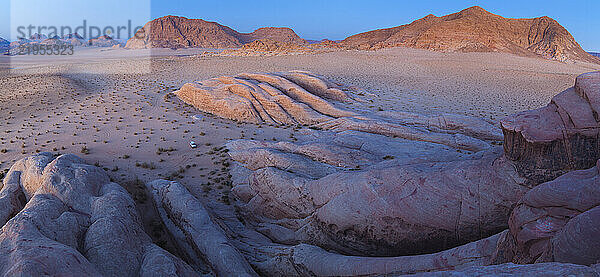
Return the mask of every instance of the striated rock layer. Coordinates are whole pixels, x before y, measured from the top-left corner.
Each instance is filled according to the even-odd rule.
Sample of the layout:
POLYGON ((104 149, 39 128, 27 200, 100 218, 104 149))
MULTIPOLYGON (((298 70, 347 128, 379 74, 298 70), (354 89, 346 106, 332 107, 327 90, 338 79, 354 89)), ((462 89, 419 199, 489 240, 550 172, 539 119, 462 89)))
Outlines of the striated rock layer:
POLYGON ((289 125, 311 125, 317 129, 333 130, 338 132, 351 130, 388 136, 437 143, 469 151, 479 151, 490 148, 490 144, 485 140, 502 140, 501 131, 489 123, 477 118, 455 115, 425 116, 411 113, 397 112, 380 112, 373 114, 348 109, 346 104, 359 104, 364 101, 365 92, 329 81, 322 77, 306 71, 291 71, 278 73, 244 73, 231 77, 220 77, 198 82, 185 84, 176 94, 179 98, 198 109, 224 118, 251 123, 267 123, 289 125))
POLYGON ((430 15, 409 24, 387 29, 382 29, 359 34, 347 38, 340 43, 343 47, 353 49, 376 49, 401 46, 439 51, 478 52, 500 52, 509 53, 521 56, 539 56, 550 59, 562 61, 582 61, 596 63, 600 63, 600 59, 591 55, 583 50, 570 33, 556 21, 548 17, 542 17, 530 19, 511 19, 492 14, 480 7, 475 6, 456 13, 440 17, 430 15))
POLYGON ((145 48, 238 48, 245 44, 262 39, 269 39, 284 43, 303 44, 308 44, 305 40, 301 38, 292 30, 288 28, 277 28, 273 27, 261 28, 251 33, 240 33, 228 27, 219 24, 215 22, 210 22, 199 19, 189 19, 182 17, 170 16, 160 17, 149 22, 132 37, 126 44, 126 48, 136 49, 145 48))
POLYGON ((590 169, 570 172, 552 181, 537 186, 525 195, 513 211, 509 222, 510 228, 510 233, 503 241, 502 254, 503 258, 520 263, 529 263, 553 261, 586 265, 590 265, 600 262, 600 218, 600 165, 590 169))
POLYGON ((18 161, 10 170, 4 180, 0 196, 0 218, 2 226, 0 234, 0 274, 7 276, 39 276, 43 275, 64 276, 163 276, 167 275, 196 276, 196 272, 181 260, 154 244, 143 229, 133 201, 127 191, 117 184, 111 182, 105 172, 99 168, 87 165, 76 156, 66 155, 55 158, 50 153, 44 153, 18 161))
POLYGON ((449 248, 489 236, 505 229, 510 209, 527 189, 510 162, 502 158, 502 150, 491 143, 503 139, 499 129, 481 119, 456 115, 426 116, 401 112, 378 112, 372 115, 357 109, 349 110, 348 105, 361 105, 362 98, 345 87, 308 72, 294 71, 274 74, 240 74, 234 77, 222 77, 186 85, 175 93, 184 101, 202 110, 227 118, 254 123, 299 124, 312 125, 312 129, 300 143, 270 143, 245 140, 228 143, 229 154, 240 165, 232 175, 239 181, 233 192, 240 200, 239 205, 246 218, 253 219, 259 232, 280 243, 306 243, 347 254, 383 256, 429 253, 449 248))
POLYGON ((565 173, 574 170, 592 168, 600 157, 600 142, 598 138, 600 133, 600 71, 577 76, 575 86, 555 96, 549 105, 537 110, 523 112, 505 119, 501 123, 505 137, 504 145, 506 156, 515 163, 520 174, 537 184, 552 180, 565 173))

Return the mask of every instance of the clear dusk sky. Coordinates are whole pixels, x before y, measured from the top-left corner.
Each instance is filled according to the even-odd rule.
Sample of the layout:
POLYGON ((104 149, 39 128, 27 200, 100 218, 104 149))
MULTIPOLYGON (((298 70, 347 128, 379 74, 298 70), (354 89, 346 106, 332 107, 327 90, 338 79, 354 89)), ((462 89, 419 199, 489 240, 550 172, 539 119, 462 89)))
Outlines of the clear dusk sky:
POLYGON ((554 18, 570 32, 585 50, 600 52, 600 0, 515 0, 493 1, 445 0, 422 0, 418 1, 392 0, 220 0, 118 0, 0 0, 3 7, 0 11, 0 37, 15 39, 17 25, 46 22, 60 15, 61 20, 72 17, 72 24, 78 24, 83 17, 99 25, 119 25, 131 18, 136 22, 167 15, 176 15, 218 22, 241 32, 250 32, 260 27, 271 26, 292 28, 303 38, 317 40, 326 38, 334 40, 342 39, 360 32, 406 24, 430 14, 440 16, 456 12, 471 6, 478 5, 491 12, 505 17, 520 18, 547 16, 554 18))

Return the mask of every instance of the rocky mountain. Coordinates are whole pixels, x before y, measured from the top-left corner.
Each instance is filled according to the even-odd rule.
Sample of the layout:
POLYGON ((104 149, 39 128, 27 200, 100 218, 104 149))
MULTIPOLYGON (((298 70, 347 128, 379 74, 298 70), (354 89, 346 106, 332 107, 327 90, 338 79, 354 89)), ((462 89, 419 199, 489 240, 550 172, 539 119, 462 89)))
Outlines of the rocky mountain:
POLYGON ((456 13, 440 17, 430 15, 409 24, 387 29, 376 30, 351 36, 340 43, 346 48, 355 49, 376 49, 401 46, 439 51, 478 52, 502 52, 515 54, 521 56, 541 56, 548 59, 563 61, 572 60, 600 63, 600 59, 596 58, 584 51, 569 32, 556 21, 548 17, 543 17, 528 19, 517 19, 505 18, 491 13, 480 7, 475 6, 456 13))
POLYGON ((5 53, 10 47, 10 42, 2 38, 0 38, 0 53, 5 53))
POLYGON ((64 36, 63 37, 62 39, 63 41, 75 46, 83 46, 85 43, 85 39, 77 33, 72 33, 74 34, 68 34, 64 36))
POLYGON ((90 46, 101 47, 112 47, 116 45, 120 45, 120 43, 112 38, 112 37, 105 35, 94 39, 90 39, 87 44, 90 46))
POLYGON ((281 42, 287 42, 299 44, 306 44, 307 42, 301 38, 292 30, 288 28, 261 28, 251 33, 240 33, 226 26, 221 25, 215 22, 210 22, 199 19, 188 19, 183 17, 167 16, 153 20, 145 25, 136 35, 127 42, 126 48, 191 48, 195 47, 202 48, 236 48, 259 39, 270 39, 281 42))
POLYGON ((47 37, 49 36, 47 36, 43 34, 35 33, 37 34, 34 34, 28 39, 33 40, 41 41, 49 38, 47 37))
POLYGON ((297 35, 293 30, 289 28, 273 27, 265 27, 255 30, 254 32, 246 34, 243 33, 238 36, 242 42, 245 44, 253 42, 257 40, 268 39, 284 43, 291 43, 299 45, 308 44, 308 42, 297 35))

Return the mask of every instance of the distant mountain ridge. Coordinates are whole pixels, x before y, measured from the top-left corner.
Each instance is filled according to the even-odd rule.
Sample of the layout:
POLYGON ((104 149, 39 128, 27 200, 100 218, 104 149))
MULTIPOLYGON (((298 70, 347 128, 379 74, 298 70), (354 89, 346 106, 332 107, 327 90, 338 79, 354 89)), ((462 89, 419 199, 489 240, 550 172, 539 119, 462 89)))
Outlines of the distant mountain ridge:
POLYGON ((238 48, 245 44, 262 39, 269 39, 286 43, 307 44, 306 40, 302 39, 291 28, 281 28, 271 27, 261 28, 251 33, 240 33, 228 27, 215 22, 211 22, 200 19, 189 19, 184 17, 170 16, 165 16, 148 22, 136 35, 127 42, 126 48, 132 48, 136 49, 145 48, 238 48))
POLYGON ((0 37, 0 54, 2 54, 8 51, 10 46, 10 42, 0 37))
POLYGON ((592 55, 598 57, 600 57, 600 53, 592 52, 588 52, 592 55))
POLYGON ((501 52, 510 53, 521 56, 539 56, 549 59, 564 61, 572 60, 600 63, 600 60, 584 51, 569 32, 556 21, 548 17, 543 17, 528 19, 514 19, 506 18, 490 13, 477 5, 459 12, 441 17, 430 15, 406 25, 385 29, 376 30, 351 36, 342 41, 341 45, 345 48, 371 50, 399 46, 449 52, 501 52))

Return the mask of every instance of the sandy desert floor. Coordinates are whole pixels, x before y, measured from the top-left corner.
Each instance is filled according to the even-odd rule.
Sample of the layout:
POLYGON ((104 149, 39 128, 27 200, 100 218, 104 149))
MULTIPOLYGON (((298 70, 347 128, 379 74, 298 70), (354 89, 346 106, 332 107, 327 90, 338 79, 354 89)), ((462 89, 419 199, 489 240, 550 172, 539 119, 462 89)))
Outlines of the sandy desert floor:
POLYGON ((581 73, 600 70, 600 65, 578 63, 572 64, 493 53, 438 53, 421 50, 397 48, 374 52, 348 51, 309 55, 262 57, 200 57, 201 50, 142 52, 119 49, 100 54, 100 50, 63 60, 23 58, 14 58, 0 65, 0 107, 0 172, 9 168, 14 161, 37 152, 74 153, 105 169, 115 181, 126 186, 140 206, 151 234, 163 246, 170 244, 155 223, 143 187, 144 182, 160 178, 177 179, 214 211, 234 209, 229 205, 230 176, 227 171, 230 161, 222 147, 228 140, 243 138, 277 141, 293 140, 303 127, 260 126, 233 122, 197 112, 177 99, 170 93, 188 82, 244 72, 272 72, 292 70, 308 70, 344 84, 355 86, 377 95, 367 109, 406 111, 428 114, 453 113, 480 116, 496 122, 504 116, 520 111, 538 108, 548 103, 552 96, 573 85, 574 78, 581 73), (199 148, 191 149, 189 141, 195 141, 199 148))

